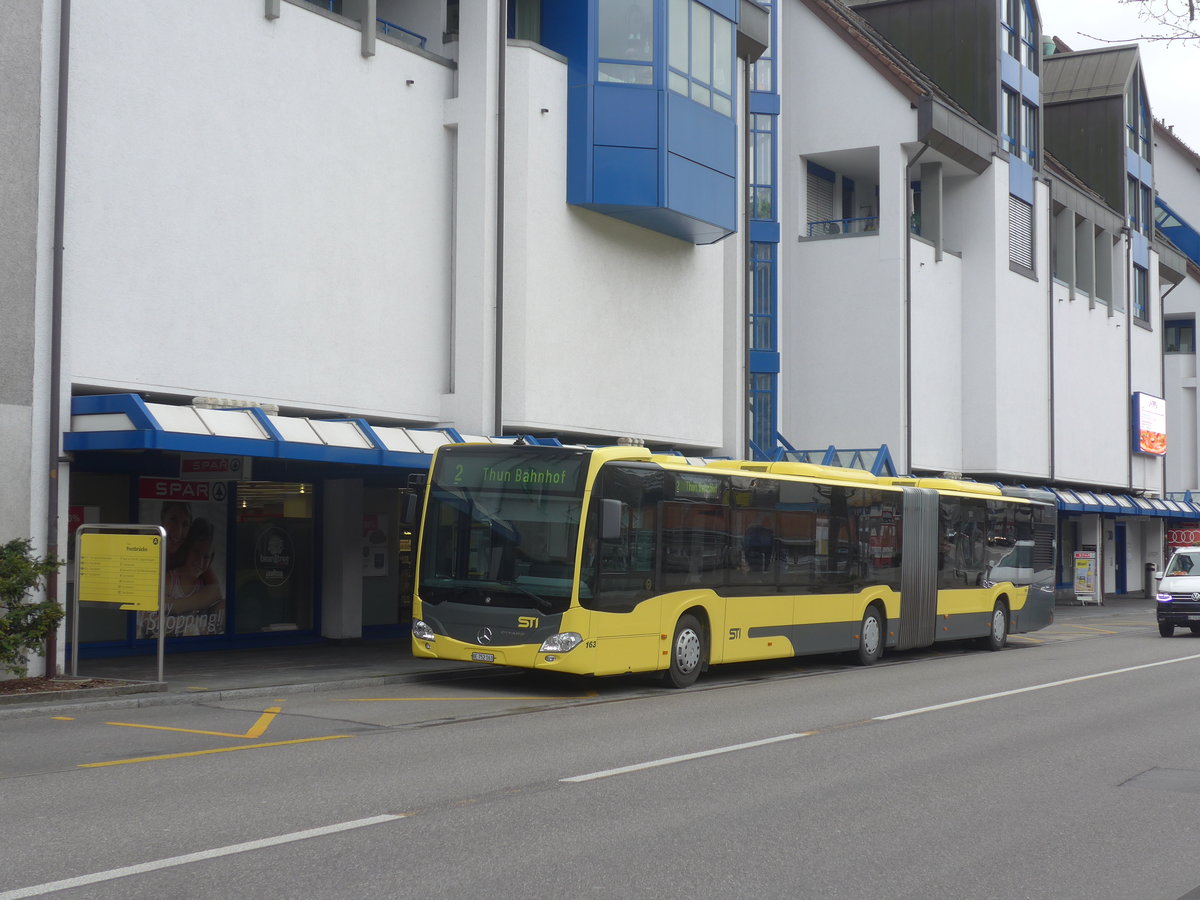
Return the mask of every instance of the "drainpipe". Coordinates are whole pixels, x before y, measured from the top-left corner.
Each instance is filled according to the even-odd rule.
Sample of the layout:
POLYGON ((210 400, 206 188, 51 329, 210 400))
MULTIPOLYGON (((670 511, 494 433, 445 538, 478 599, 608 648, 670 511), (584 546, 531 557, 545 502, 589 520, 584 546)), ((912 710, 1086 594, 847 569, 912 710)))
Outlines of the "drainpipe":
MULTIPOLYGON (((63 282, 63 260, 65 221, 65 183, 71 0, 60 0, 59 59, 56 136, 55 192, 51 327, 51 358, 50 362, 47 471, 47 555, 59 556, 58 536, 59 480, 61 429, 61 381, 63 282)), ((57 675, 57 629, 47 636, 45 652, 46 675, 57 675)), ((55 601, 58 597, 58 571, 47 576, 47 596, 55 601)))
POLYGON ((1056 307, 1054 297, 1054 260, 1058 242, 1058 236, 1054 224, 1052 186, 1051 180, 1047 177, 1044 181, 1047 191, 1047 223, 1049 255, 1047 262, 1047 280, 1048 311, 1047 322, 1048 344, 1048 391, 1049 439, 1048 445, 1049 461, 1048 471, 1050 484, 1054 483, 1056 472, 1056 436, 1055 375, 1055 333, 1054 324, 1056 307))
MULTIPOLYGON (((751 375, 750 365, 753 328, 752 324, 754 277, 751 264, 753 257, 750 233, 753 199, 749 192, 743 191, 742 196, 752 198, 746 200, 743 212, 743 314, 742 318, 744 331, 742 339, 742 392, 741 396, 743 433, 741 441, 744 459, 752 459, 753 413, 749 400, 751 375)), ((750 125, 753 119, 750 109, 750 82, 753 70, 753 63, 745 62, 741 74, 742 90, 743 164, 743 185, 750 185, 753 145, 750 125)), ((777 435, 780 429, 779 384, 777 380, 774 414, 774 431, 777 435)), ((776 301, 775 316, 775 328, 778 336, 778 303, 776 301)), ((778 267, 780 253, 776 252, 775 266, 778 267)), ((773 437, 773 443, 777 445, 777 438, 773 437)), ((778 132, 774 137, 778 142, 778 132)), ((776 351, 779 346, 777 337, 776 351)))
POLYGON ((494 413, 493 434, 502 434, 504 299, 504 259, 505 139, 506 46, 507 47, 508 0, 498 0, 497 74, 496 155, 497 178, 496 197, 495 279, 494 398, 494 413))
POLYGON ((905 469, 910 474, 913 468, 912 451, 913 446, 912 427, 913 416, 912 411, 913 400, 912 391, 912 292, 911 249, 911 220, 913 212, 909 187, 909 171, 930 147, 930 143, 926 141, 911 160, 907 162, 903 172, 902 188, 905 199, 905 215, 901 226, 903 230, 904 294, 904 316, 905 424, 905 469))
MULTIPOLYGON (((1127 442, 1132 441, 1132 302, 1132 291, 1126 294, 1125 308, 1126 348, 1126 377, 1127 385, 1125 406, 1127 419, 1126 438, 1127 442)), ((1126 244, 1125 289, 1129 289, 1133 272, 1132 253, 1132 231, 1127 225, 1124 229, 1126 236, 1126 244)), ((1133 453, 1128 451, 1127 475, 1128 489, 1133 492, 1133 453)), ((1093 294, 1096 289, 1093 282, 1093 294)))

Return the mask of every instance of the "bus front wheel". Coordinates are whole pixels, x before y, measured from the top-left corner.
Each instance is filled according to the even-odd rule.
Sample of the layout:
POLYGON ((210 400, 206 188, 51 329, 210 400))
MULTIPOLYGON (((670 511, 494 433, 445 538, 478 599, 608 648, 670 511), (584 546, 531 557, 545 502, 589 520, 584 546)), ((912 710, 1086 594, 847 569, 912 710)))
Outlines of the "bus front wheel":
POLYGON ((991 617, 991 626, 989 635, 985 640, 985 645, 989 650, 996 651, 1003 649, 1006 645, 1008 636, 1008 620, 1007 609, 1002 601, 996 601, 991 617))
POLYGON ((860 627, 858 655, 858 661, 864 666, 873 664, 880 659, 883 653, 884 637, 884 626, 882 617, 877 607, 871 605, 866 611, 860 627))
POLYGON ((699 676, 704 661, 704 631, 695 616, 683 615, 676 624, 670 652, 670 665, 665 674, 666 680, 670 686, 678 688, 687 687, 695 683, 699 676))

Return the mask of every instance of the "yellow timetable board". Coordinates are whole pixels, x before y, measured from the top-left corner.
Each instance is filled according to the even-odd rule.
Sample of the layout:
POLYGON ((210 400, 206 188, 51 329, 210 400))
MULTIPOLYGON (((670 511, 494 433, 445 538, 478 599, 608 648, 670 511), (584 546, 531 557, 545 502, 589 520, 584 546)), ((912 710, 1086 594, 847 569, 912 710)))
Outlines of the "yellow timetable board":
POLYGON ((95 533, 80 534, 78 589, 77 598, 79 602, 119 603, 124 610, 158 611, 160 605, 161 569, 163 562, 163 544, 160 535, 95 533))

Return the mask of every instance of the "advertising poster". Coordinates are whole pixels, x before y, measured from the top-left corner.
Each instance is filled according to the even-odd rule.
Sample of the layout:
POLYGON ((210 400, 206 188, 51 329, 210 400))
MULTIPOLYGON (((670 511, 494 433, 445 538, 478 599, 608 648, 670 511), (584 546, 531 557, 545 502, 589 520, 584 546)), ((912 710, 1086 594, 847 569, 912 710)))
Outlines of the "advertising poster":
MULTIPOLYGON (((162 525, 167 535, 167 555, 165 579, 166 606, 165 637, 216 635, 225 633, 226 597, 224 582, 226 559, 227 488, 225 482, 145 477, 139 480, 139 518, 141 523, 162 525)), ((158 613, 138 613, 136 638, 157 638, 158 613)))
POLYGON ((1135 452, 1161 456, 1166 454, 1166 404, 1164 399, 1138 391, 1134 396, 1134 430, 1135 452))
POLYGON ((388 518, 385 514, 372 514, 363 515, 363 576, 385 576, 389 573, 387 540, 388 518))
POLYGON ((1086 597, 1096 596, 1097 588, 1097 553, 1093 551, 1075 551, 1074 556, 1074 592, 1077 596, 1086 597))

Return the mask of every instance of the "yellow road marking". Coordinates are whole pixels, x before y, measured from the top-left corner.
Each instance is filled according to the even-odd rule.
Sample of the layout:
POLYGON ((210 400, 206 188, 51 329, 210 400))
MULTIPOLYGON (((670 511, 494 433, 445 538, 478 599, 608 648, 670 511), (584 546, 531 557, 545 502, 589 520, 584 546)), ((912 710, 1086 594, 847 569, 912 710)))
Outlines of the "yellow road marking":
POLYGON ((353 737, 349 735, 333 735, 318 737, 238 746, 177 753, 96 763, 81 764, 77 767, 105 767, 146 762, 222 753, 243 750, 265 748, 348 738, 353 737))
POLYGON ((63 721, 73 721, 74 717, 59 716, 55 716, 50 718, 54 720, 63 721))
POLYGON ((1014 635, 1010 637, 1010 641, 1025 642, 1036 644, 1045 643, 1041 640, 1023 635, 1014 635))
POLYGON ((517 696, 495 697, 404 697, 378 698, 349 698, 333 701, 337 702, 354 702, 358 703, 379 702, 449 701, 476 701, 499 700, 509 701, 518 700, 523 701, 552 700, 589 699, 599 696, 598 691, 591 691, 581 696, 517 696))
POLYGON ((173 727, 119 722, 107 722, 108 725, 185 733, 198 734, 220 737, 239 738, 257 738, 263 735, 281 709, 280 707, 271 707, 264 711, 255 724, 246 733, 230 733, 173 727))

